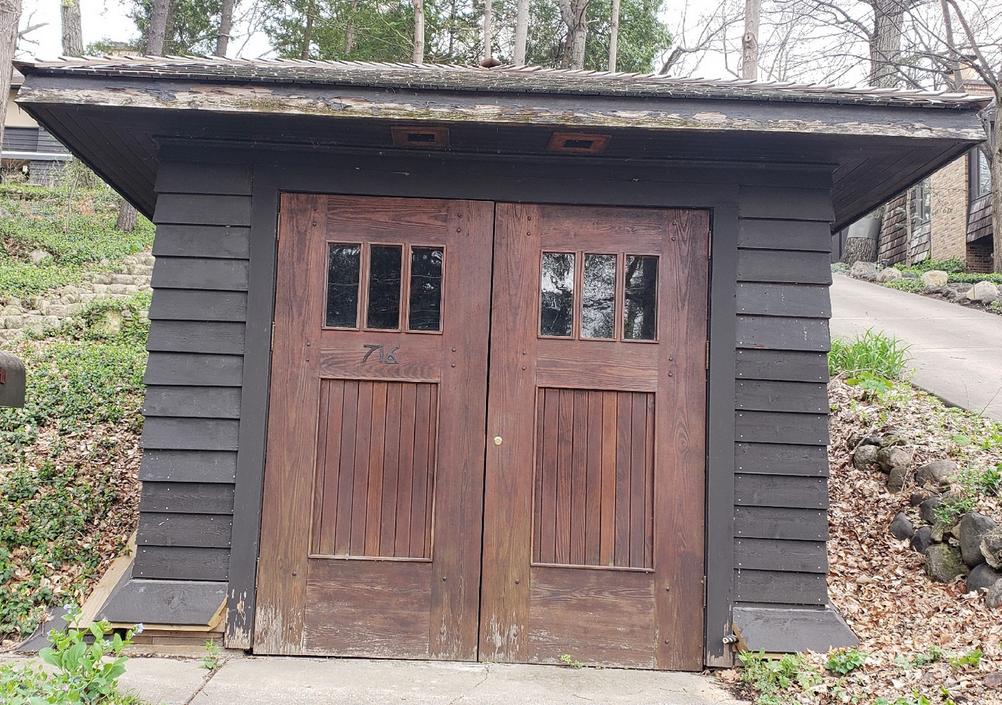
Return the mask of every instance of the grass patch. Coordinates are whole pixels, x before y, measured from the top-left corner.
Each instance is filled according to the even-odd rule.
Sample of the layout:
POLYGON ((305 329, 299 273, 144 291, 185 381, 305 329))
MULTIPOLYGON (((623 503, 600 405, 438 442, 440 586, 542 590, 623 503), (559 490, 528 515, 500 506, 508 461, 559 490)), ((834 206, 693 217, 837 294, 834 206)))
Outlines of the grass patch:
POLYGON ((131 531, 138 451, 148 323, 140 314, 149 304, 149 295, 140 295, 127 302, 96 303, 82 317, 43 337, 22 342, 16 352, 23 357, 28 373, 27 399, 24 409, 0 409, 0 640, 22 638, 34 629, 47 606, 66 601, 79 601, 103 562, 118 552, 131 531), (108 318, 121 322, 109 327, 108 318))
POLYGON ((912 293, 920 293, 924 291, 925 287, 923 283, 920 279, 903 278, 883 283, 885 287, 912 293))
POLYGON ((110 189, 81 171, 83 167, 70 168, 59 186, 50 188, 20 183, 0 183, 0 301, 31 296, 47 290, 79 281, 86 272, 111 269, 125 257, 149 248, 152 244, 154 226, 141 216, 131 234, 115 229, 119 199, 110 189), (52 256, 36 266, 27 255, 35 250, 45 250, 52 256))
POLYGON ((895 338, 871 329, 853 340, 833 339, 828 357, 829 372, 833 376, 842 374, 854 379, 867 375, 893 380, 902 379, 908 360, 908 347, 895 338))
POLYGON ((965 271, 966 265, 963 260, 956 258, 941 260, 928 260, 908 266, 895 265, 904 273, 909 273, 919 276, 926 271, 937 270, 948 272, 948 283, 965 283, 974 284, 981 281, 988 281, 1002 286, 1002 274, 992 273, 973 273, 965 271))
POLYGON ((820 675, 808 662, 804 656, 799 654, 788 654, 778 659, 769 658, 762 652, 749 652, 738 653, 738 658, 741 668, 742 681, 756 694, 755 705, 787 705, 796 694, 802 693, 820 683, 820 675))

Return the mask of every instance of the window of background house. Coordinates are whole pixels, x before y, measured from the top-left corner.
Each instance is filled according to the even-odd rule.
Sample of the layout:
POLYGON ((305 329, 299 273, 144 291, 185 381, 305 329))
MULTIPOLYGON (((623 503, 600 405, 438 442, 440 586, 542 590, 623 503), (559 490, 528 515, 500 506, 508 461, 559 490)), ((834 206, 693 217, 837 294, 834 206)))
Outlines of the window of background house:
POLYGON ((991 176, 987 157, 983 150, 979 148, 975 148, 971 154, 970 166, 971 170, 970 187, 970 199, 973 200, 986 195, 991 191, 991 176))
POLYGON ((913 229, 927 224, 931 221, 931 190, 929 180, 925 179, 911 189, 909 196, 909 211, 911 223, 913 229))

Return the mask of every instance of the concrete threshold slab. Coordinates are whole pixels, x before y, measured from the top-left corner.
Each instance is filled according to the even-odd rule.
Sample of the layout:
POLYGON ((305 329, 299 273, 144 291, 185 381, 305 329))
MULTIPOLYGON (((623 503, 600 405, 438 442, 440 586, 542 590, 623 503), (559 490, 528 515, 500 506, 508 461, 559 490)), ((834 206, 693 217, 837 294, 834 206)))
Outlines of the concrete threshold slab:
POLYGON ((592 703, 604 705, 742 705, 709 675, 609 669, 571 669, 566 667, 382 660, 252 657, 229 660, 211 677, 191 701, 191 705, 271 705, 275 703, 359 705, 553 705, 592 703))

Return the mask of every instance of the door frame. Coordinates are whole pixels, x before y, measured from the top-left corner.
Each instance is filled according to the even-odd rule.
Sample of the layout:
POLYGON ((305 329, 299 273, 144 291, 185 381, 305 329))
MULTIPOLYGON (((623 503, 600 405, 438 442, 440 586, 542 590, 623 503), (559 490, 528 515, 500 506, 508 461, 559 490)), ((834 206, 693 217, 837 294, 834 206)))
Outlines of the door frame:
MULTIPOLYGON (((413 197, 608 206, 699 208, 711 210, 711 245, 709 299, 709 348, 706 432, 706 478, 704 581, 704 661, 709 666, 730 666, 734 660, 722 639, 730 635, 733 594, 734 400, 735 393, 736 285, 739 183, 753 182, 770 168, 729 164, 712 167, 703 164, 651 160, 649 166, 606 159, 499 157, 362 150, 271 151, 258 145, 253 151, 214 144, 212 161, 246 163, 254 166, 249 253, 249 286, 232 541, 229 570, 226 646, 233 648, 252 648, 256 602, 256 570, 259 551, 271 366, 271 331, 274 312, 279 193, 284 192, 413 197)), ((206 162, 205 146, 172 146, 166 159, 206 162)))

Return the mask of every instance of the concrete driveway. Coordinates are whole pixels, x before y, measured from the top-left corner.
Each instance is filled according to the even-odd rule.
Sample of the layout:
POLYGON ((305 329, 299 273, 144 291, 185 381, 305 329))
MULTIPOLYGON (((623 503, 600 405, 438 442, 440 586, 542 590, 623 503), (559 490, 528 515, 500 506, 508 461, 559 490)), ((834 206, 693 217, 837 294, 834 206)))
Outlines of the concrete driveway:
POLYGON ((833 337, 854 337, 872 328, 894 335, 909 345, 915 384, 952 404, 1002 421, 1002 316, 983 312, 937 299, 891 289, 836 273, 831 291, 833 312, 831 331, 833 337))
POLYGON ((209 674, 196 659, 131 658, 120 682, 121 691, 134 693, 152 705, 457 705, 577 705, 587 702, 609 705, 747 705, 724 690, 712 676, 699 674, 542 666, 352 659, 331 659, 227 656, 219 669, 209 674))

